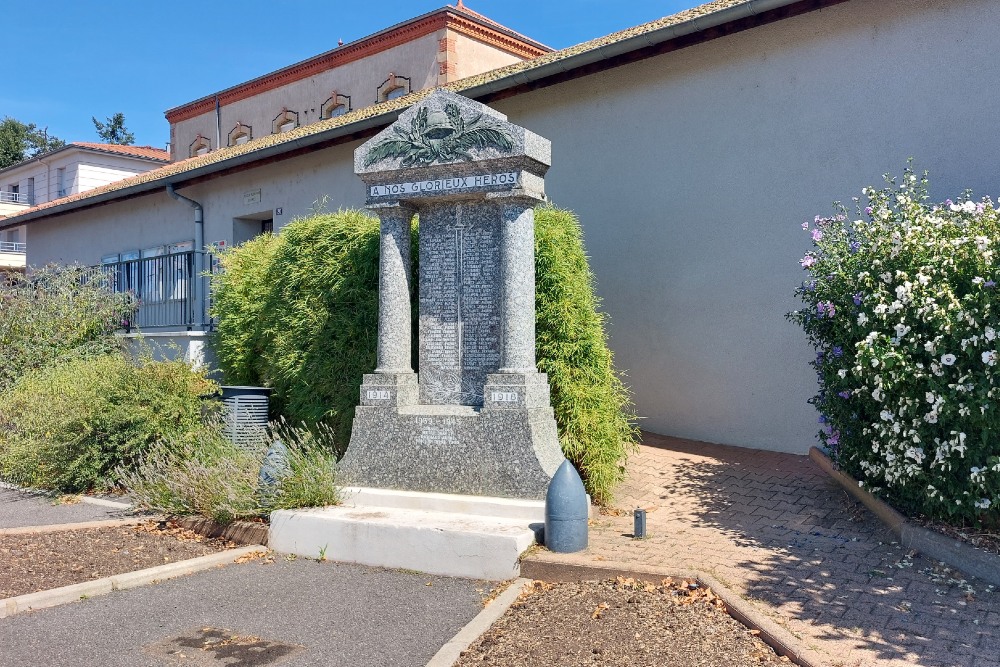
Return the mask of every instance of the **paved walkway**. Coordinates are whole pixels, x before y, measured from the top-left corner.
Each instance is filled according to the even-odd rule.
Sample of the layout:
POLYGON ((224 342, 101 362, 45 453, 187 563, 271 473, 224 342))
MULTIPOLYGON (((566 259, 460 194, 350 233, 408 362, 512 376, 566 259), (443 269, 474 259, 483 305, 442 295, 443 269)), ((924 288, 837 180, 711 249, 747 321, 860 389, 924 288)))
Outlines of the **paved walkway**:
POLYGON ((112 593, 69 604, 0 619, 0 666, 49 665, 63 667, 165 667, 169 665, 262 667, 278 663, 283 667, 423 667, 440 648, 482 610, 482 592, 489 588, 489 583, 302 559, 289 560, 279 555, 271 565, 259 561, 230 565, 152 585, 112 593))
POLYGON ((0 529, 82 522, 124 518, 133 515, 118 508, 92 504, 72 499, 68 502, 63 498, 0 486, 0 529))
POLYGON ((962 575, 920 555, 903 550, 884 527, 806 457, 695 442, 647 434, 639 453, 629 461, 629 480, 619 489, 617 508, 643 507, 648 511, 646 540, 632 540, 632 516, 600 516, 591 531, 590 547, 580 554, 558 555, 540 551, 538 559, 608 567, 644 567, 696 569, 709 572, 797 637, 813 658, 830 667, 895 666, 900 665, 990 667, 1000 666, 1000 594, 979 580, 964 581, 962 575))

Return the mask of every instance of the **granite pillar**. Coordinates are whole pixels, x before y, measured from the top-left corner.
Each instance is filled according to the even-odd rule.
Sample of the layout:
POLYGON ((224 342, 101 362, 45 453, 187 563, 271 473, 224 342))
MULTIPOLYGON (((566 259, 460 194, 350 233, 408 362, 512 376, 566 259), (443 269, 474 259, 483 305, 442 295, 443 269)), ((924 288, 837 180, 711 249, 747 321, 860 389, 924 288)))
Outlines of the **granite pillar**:
POLYGON ((534 206, 537 201, 527 197, 515 197, 494 200, 499 205, 501 221, 501 245, 500 250, 502 285, 502 301, 501 316, 502 344, 501 363, 498 372, 503 374, 536 373, 535 344, 535 274, 534 251, 534 206))
POLYGON ((413 372, 411 361, 411 314, 410 293, 411 271, 411 252, 410 223, 414 213, 414 209, 398 204, 389 204, 376 209, 380 219, 380 269, 377 362, 376 374, 394 375, 413 372))

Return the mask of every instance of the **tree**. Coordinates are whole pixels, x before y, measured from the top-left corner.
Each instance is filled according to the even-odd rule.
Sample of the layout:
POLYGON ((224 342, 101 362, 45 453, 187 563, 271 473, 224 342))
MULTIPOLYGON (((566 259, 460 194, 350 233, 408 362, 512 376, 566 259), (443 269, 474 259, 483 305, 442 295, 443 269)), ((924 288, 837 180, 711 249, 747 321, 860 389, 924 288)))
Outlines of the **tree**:
POLYGON ((50 151, 66 145, 65 141, 48 135, 47 129, 40 129, 33 123, 25 124, 9 116, 0 121, 0 170, 45 152, 50 151))
POLYGON ((134 134, 128 131, 124 124, 124 114, 119 112, 111 116, 106 118, 107 123, 102 123, 92 116, 92 121, 99 137, 107 143, 121 145, 130 145, 134 144, 135 140, 134 134))

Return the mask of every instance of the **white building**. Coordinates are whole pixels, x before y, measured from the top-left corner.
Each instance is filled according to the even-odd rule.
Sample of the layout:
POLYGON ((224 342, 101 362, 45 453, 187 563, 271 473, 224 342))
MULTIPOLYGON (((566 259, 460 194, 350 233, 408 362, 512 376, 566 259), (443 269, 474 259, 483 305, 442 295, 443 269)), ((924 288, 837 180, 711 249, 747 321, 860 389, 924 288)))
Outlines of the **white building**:
MULTIPOLYGON (((810 245, 798 225, 880 181, 884 172, 900 172, 910 156, 931 172, 935 198, 944 199, 970 187, 978 194, 997 194, 1000 112, 1000 42, 994 37, 1000 6, 995 0, 721 0, 567 49, 445 84, 449 89, 488 104, 553 143, 553 166, 546 176, 548 198, 580 215, 618 366, 626 369, 644 429, 685 438, 801 453, 816 441, 816 413, 805 401, 817 391, 806 337, 783 316, 798 305, 792 293, 804 276, 797 260, 810 245)), ((331 208, 362 206, 365 189, 353 172, 353 150, 423 96, 418 91, 408 95, 217 150, 0 222, 0 228, 24 225, 30 230, 29 260, 98 263, 107 255, 193 242, 197 229, 190 203, 172 199, 170 189, 201 205, 205 243, 238 242, 270 220, 276 230, 326 196, 331 208)))
MULTIPOLYGON (((165 150, 144 146, 125 146, 110 144, 74 142, 0 170, 0 216, 15 216, 31 208, 88 191, 100 186, 157 168, 168 162, 168 154, 165 150)), ((0 234, 0 269, 24 269, 26 258, 26 229, 22 226, 5 228, 0 234)))

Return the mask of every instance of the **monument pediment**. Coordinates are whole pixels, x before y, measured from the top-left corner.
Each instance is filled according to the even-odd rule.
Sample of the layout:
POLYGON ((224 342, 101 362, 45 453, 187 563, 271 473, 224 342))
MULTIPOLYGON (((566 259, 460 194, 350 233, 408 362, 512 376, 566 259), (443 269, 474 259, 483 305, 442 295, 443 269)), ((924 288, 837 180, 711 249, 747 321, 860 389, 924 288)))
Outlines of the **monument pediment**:
POLYGON ((355 171, 367 184, 369 204, 379 201, 520 190, 537 199, 543 199, 542 179, 551 162, 551 147, 549 141, 507 120, 506 116, 484 105, 449 91, 438 90, 399 116, 398 120, 355 151, 355 171))

